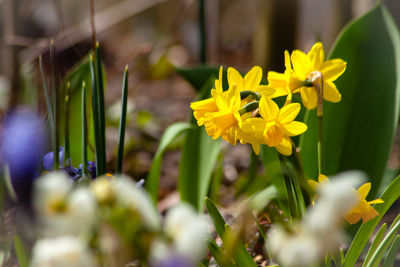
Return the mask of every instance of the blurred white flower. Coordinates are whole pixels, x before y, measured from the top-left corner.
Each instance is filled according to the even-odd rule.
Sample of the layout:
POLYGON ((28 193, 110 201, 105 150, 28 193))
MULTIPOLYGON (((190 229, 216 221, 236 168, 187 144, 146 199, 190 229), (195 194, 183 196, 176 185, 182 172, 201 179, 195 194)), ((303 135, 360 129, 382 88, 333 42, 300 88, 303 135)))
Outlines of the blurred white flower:
POLYGON ((182 203, 169 210, 166 216, 164 230, 172 239, 176 252, 188 256, 189 258, 196 259, 202 256, 205 250, 206 243, 205 240, 208 236, 209 223, 205 216, 197 213, 191 205, 182 203))
POLYGON ((34 205, 38 220, 41 233, 45 236, 51 237, 61 235, 77 235, 86 234, 88 230, 92 227, 96 220, 96 203, 92 192, 88 189, 83 187, 73 188, 71 179, 64 172, 52 172, 41 177, 35 182, 34 201, 34 205))
POLYGON ((75 237, 69 236, 62 236, 52 239, 41 239, 37 241, 33 249, 33 256, 31 264, 31 267, 88 267, 95 266, 95 262, 93 257, 90 252, 87 248, 85 244, 79 239, 75 237))
POLYGON ((137 187, 134 181, 128 177, 124 176, 118 176, 109 182, 116 200, 119 204, 136 211, 140 214, 145 223, 149 228, 156 229, 160 228, 160 220, 159 215, 155 207, 150 198, 142 189, 137 187))
POLYGON ((273 227, 269 234, 267 246, 281 265, 290 267, 293 266, 311 266, 323 260, 327 254, 333 251, 337 248, 344 242, 345 238, 342 227, 344 215, 356 205, 358 204, 358 198, 355 192, 352 188, 361 181, 361 175, 357 172, 348 172, 337 176, 328 183, 321 184, 318 189, 319 196, 314 205, 306 213, 301 221, 292 225, 291 231, 287 231, 282 227, 278 225, 273 227))

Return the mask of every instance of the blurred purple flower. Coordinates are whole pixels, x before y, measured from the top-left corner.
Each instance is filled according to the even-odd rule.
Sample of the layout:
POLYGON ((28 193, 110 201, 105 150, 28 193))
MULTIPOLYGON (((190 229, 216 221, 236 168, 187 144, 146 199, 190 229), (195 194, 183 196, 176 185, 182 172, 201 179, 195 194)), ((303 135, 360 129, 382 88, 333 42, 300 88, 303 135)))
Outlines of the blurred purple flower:
MULTIPOLYGON (((43 157, 43 166, 46 171, 52 171, 53 169, 54 156, 54 152, 53 151, 46 153, 43 157)), ((59 164, 61 169, 63 166, 64 153, 64 149, 63 147, 59 147, 59 164)))
POLYGON ((37 174, 37 170, 40 163, 40 157, 44 149, 45 143, 45 136, 44 127, 42 119, 29 109, 25 108, 18 108, 6 116, 3 122, 3 127, 2 134, 0 138, 1 156, 3 162, 8 164, 13 187, 20 201, 25 204, 29 203, 31 192, 32 183, 37 174))

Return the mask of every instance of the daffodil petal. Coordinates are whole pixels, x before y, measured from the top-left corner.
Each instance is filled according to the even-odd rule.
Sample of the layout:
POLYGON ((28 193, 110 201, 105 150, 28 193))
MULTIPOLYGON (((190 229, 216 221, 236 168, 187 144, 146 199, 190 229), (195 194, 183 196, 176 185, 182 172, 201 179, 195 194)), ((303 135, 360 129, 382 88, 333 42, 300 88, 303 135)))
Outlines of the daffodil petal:
POLYGON ((264 85, 260 85, 256 90, 253 91, 260 93, 263 97, 270 98, 274 98, 286 95, 288 94, 287 90, 286 90, 282 88, 278 88, 264 85))
POLYGON ((278 115, 278 119, 281 124, 285 124, 290 122, 294 120, 300 111, 301 107, 299 103, 293 103, 285 106, 281 108, 278 115))
POLYGON ((292 52, 291 59, 293 67, 293 69, 299 79, 304 80, 309 74, 311 70, 311 63, 309 57, 303 52, 299 50, 296 50, 292 52))
POLYGON ((340 59, 331 59, 333 60, 328 60, 323 63, 320 70, 322 74, 325 81, 335 81, 339 76, 343 74, 346 68, 347 63, 344 60, 340 59))
POLYGON ((356 223, 361 219, 361 212, 357 210, 352 211, 348 213, 345 217, 345 220, 351 224, 355 224, 356 223))
POLYGON ((292 65, 291 64, 289 52, 286 50, 284 51, 284 55, 285 69, 289 71, 293 70, 292 69, 292 65))
POLYGON ((290 122, 290 123, 282 125, 283 128, 286 135, 291 136, 295 136, 299 135, 303 133, 307 130, 307 125, 301 122, 295 121, 290 122))
POLYGON ((290 156, 292 153, 292 146, 291 141, 289 137, 284 136, 281 142, 276 148, 280 153, 286 156, 290 156))
POLYGON ((244 90, 244 80, 240 73, 235 69, 229 66, 227 74, 228 79, 229 87, 231 87, 234 85, 238 86, 239 92, 244 90))
POLYGON ((329 181, 328 177, 326 175, 320 174, 319 173, 318 179, 319 183, 328 183, 329 181))
POLYGON ((268 83, 269 86, 277 88, 286 88, 287 84, 286 77, 284 73, 280 73, 273 71, 269 71, 267 75, 268 83))
POLYGON ((328 101, 334 103, 340 102, 341 100, 341 95, 338 90, 336 86, 333 82, 329 81, 325 81, 323 84, 323 98, 328 101))
POLYGON ((309 50, 308 56, 310 59, 312 67, 311 66, 312 71, 317 70, 319 70, 324 61, 325 56, 324 53, 323 46, 321 42, 317 42, 319 43, 314 44, 310 51, 309 50))
POLYGON ((385 202, 381 199, 375 199, 377 200, 368 201, 368 204, 380 204, 385 202))
POLYGON ((373 208, 374 207, 368 206, 368 210, 365 211, 361 213, 361 217, 363 221, 363 223, 365 223, 379 215, 379 213, 373 208))
POLYGON ((317 95, 316 91, 314 87, 302 87, 300 91, 301 91, 301 95, 302 101, 305 107, 309 110, 310 110, 314 109, 317 105, 317 95))
POLYGON ((262 97, 259 104, 259 108, 261 116, 267 121, 269 121, 277 118, 278 112, 279 112, 279 108, 275 102, 270 99, 263 97, 262 97))
POLYGON ((371 183, 366 183, 362 185, 357 189, 359 190, 357 190, 361 198, 364 199, 366 198, 371 188, 371 183))
POLYGON ((244 86, 245 86, 244 90, 254 91, 259 85, 261 81, 262 77, 262 71, 261 67, 257 66, 255 66, 245 75, 244 80, 244 86))

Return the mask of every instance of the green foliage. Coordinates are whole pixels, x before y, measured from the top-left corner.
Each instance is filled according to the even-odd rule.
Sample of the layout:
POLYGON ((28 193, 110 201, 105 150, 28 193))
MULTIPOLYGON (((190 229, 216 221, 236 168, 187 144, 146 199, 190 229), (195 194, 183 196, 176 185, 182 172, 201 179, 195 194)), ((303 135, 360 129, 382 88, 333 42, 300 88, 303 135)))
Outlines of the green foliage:
POLYGON ((205 204, 208 212, 216 230, 218 234, 221 238, 223 242, 223 246, 225 249, 225 258, 229 259, 231 257, 235 258, 236 266, 240 267, 244 267, 257 266, 254 262, 243 243, 238 239, 237 233, 234 233, 232 229, 226 223, 213 202, 209 198, 205 198, 205 204))
MULTIPOLYGON (((332 175, 344 170, 357 169, 366 172, 372 181, 372 196, 376 193, 383 176, 389 156, 398 119, 400 84, 397 80, 397 71, 400 67, 400 40, 399 33, 392 18, 383 4, 379 4, 367 14, 350 24, 342 33, 338 39, 329 57, 330 59, 341 58, 347 62, 347 71, 335 82, 342 95, 342 100, 338 103, 330 103, 324 102, 324 142, 326 165, 326 175, 332 175)), ((306 120, 308 128, 301 141, 301 150, 306 176, 310 179, 316 179, 318 175, 317 170, 317 140, 316 136, 317 126, 315 111, 311 111, 306 120)))
POLYGON ((14 238, 14 248, 17 259, 20 266, 21 267, 28 267, 29 265, 29 259, 25 248, 23 243, 21 239, 18 235, 15 235, 14 238))
POLYGON ((192 127, 191 124, 187 123, 178 122, 169 126, 165 131, 160 141, 159 146, 155 155, 152 162, 149 173, 147 177, 145 186, 147 191, 155 203, 157 203, 158 190, 159 186, 160 175, 163 155, 169 144, 173 142, 178 136, 192 127))
MULTIPOLYGON (((61 87, 64 92, 66 91, 68 81, 70 84, 69 98, 70 112, 69 116, 70 122, 69 136, 71 141, 70 146, 70 153, 72 161, 74 165, 78 164, 82 162, 82 116, 81 112, 82 108, 82 82, 85 82, 86 88, 90 87, 91 82, 90 77, 90 71, 89 58, 85 57, 82 61, 75 65, 69 72, 64 79, 61 87)), ((88 130, 88 144, 89 148, 93 148, 94 143, 93 134, 93 128, 92 123, 93 117, 91 108, 86 109, 87 114, 88 130)), ((94 155, 92 149, 88 149, 88 159, 93 160, 94 155)), ((64 126, 64 123, 60 124, 64 126)), ((65 131, 61 131, 62 134, 65 131)))

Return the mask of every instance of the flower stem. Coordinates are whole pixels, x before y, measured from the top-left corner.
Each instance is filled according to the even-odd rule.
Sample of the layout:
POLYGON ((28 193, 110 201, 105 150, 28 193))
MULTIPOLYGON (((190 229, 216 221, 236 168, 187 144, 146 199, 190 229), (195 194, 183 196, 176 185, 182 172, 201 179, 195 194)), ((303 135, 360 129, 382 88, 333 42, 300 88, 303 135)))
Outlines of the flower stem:
POLYGON ((50 59, 51 81, 51 87, 53 91, 54 101, 54 129, 53 134, 54 138, 53 151, 53 170, 59 169, 59 148, 60 142, 59 138, 60 134, 60 93, 59 89, 57 85, 55 69, 55 57, 56 55, 54 42, 53 38, 50 43, 50 59))
POLYGON ((70 103, 69 99, 70 89, 70 82, 68 82, 67 85, 66 89, 65 106, 65 112, 64 131, 65 131, 64 136, 64 141, 65 151, 64 158, 64 162, 63 166, 66 167, 69 159, 70 159, 70 151, 69 132, 69 128, 70 108, 70 103))
POLYGON ((318 150, 318 173, 320 174, 324 174, 325 172, 324 155, 323 136, 323 116, 317 116, 318 130, 318 142, 317 146, 318 150))

